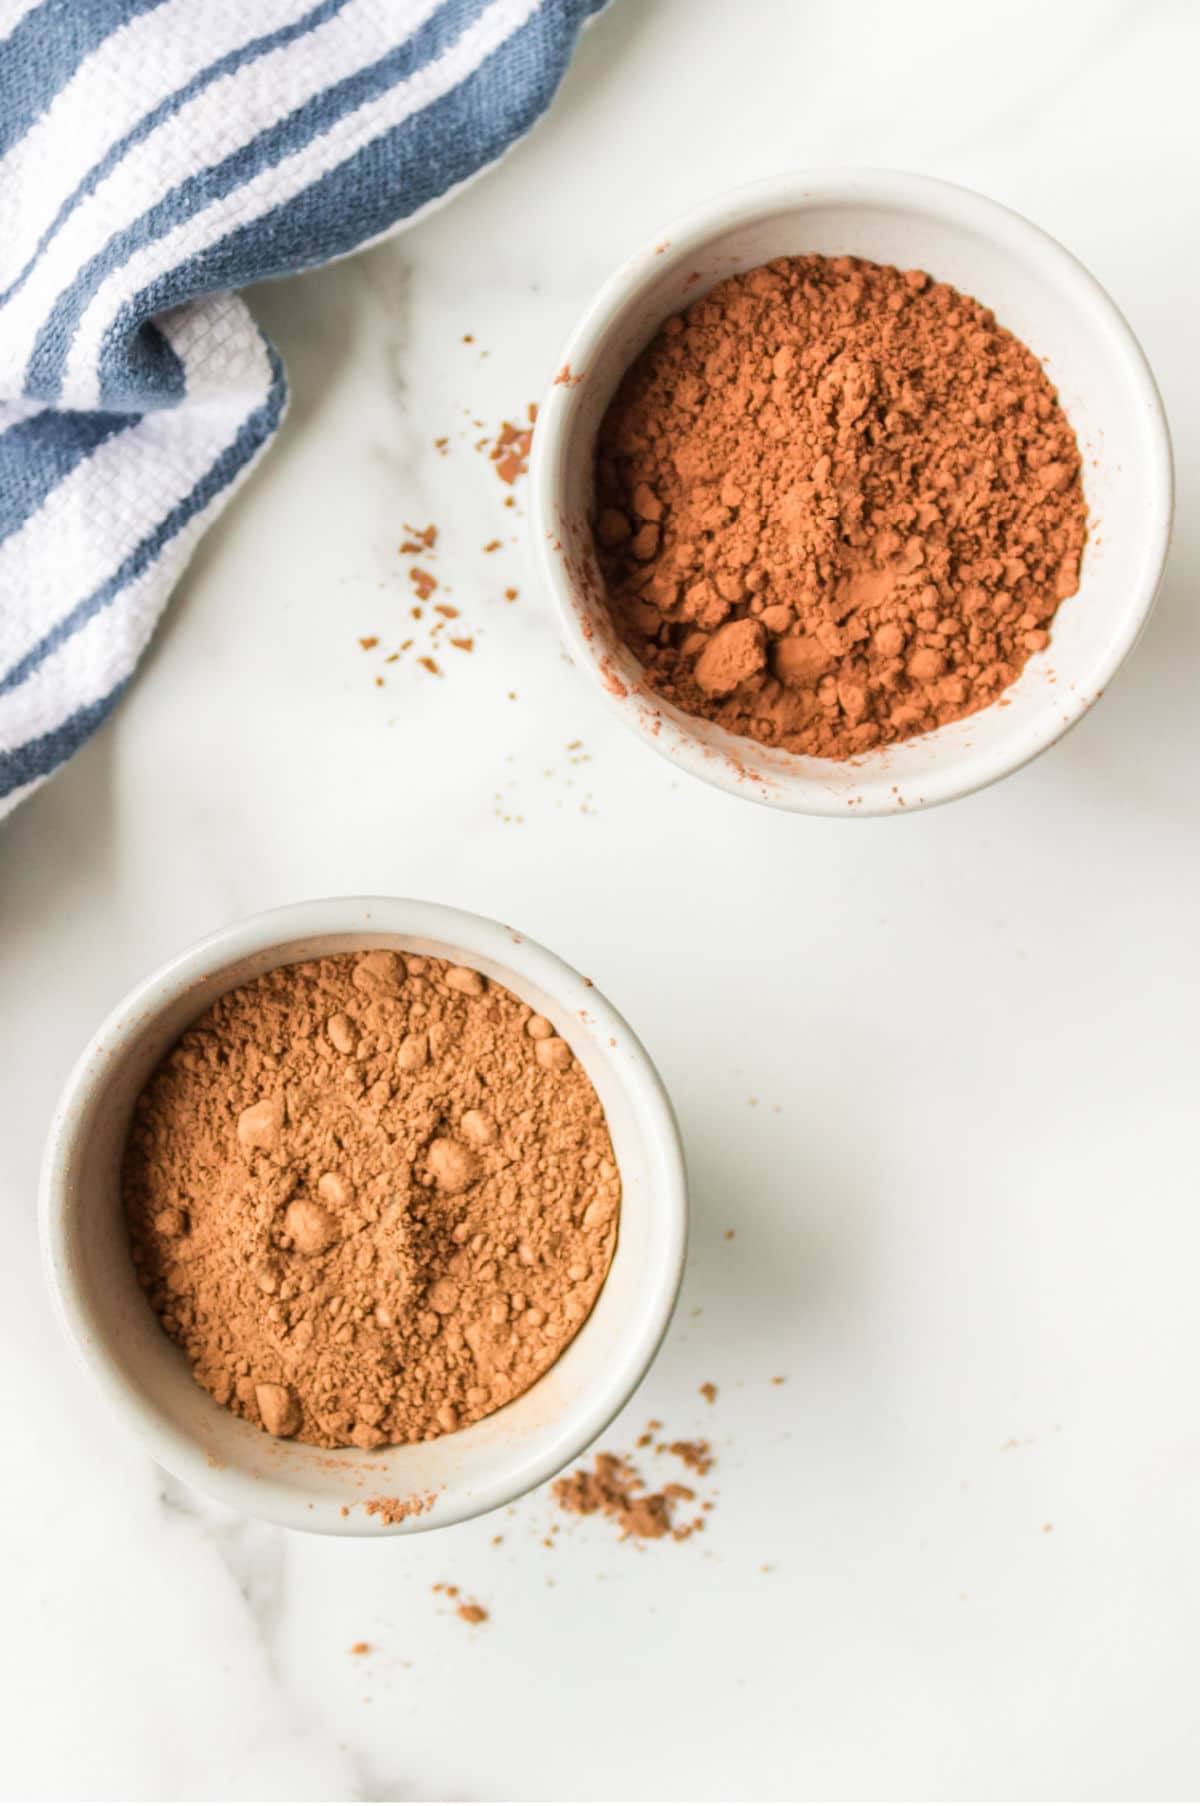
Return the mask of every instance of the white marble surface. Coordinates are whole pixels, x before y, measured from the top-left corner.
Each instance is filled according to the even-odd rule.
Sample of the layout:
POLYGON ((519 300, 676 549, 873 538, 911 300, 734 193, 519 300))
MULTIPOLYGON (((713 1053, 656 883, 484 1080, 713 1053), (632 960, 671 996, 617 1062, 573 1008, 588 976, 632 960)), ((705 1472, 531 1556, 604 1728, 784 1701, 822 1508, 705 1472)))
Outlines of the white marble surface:
POLYGON ((1196 1059, 1198 425, 1195 8, 1188 4, 1011 4, 622 0, 591 32, 551 119, 499 171, 397 245, 257 297, 293 375, 293 414, 268 464, 207 541, 116 721, 3 832, 2 1435, 4 1794, 37 1798, 1194 1798, 1200 1786, 1200 1721, 1195 1708, 1200 1442, 1194 1098, 1196 1059), (41 1137, 66 1067, 102 1012, 151 964, 231 916, 303 895, 372 890, 429 895, 519 922, 602 982, 654 1051, 677 1101, 694 1171, 694 1242, 682 1309, 663 1355, 620 1427, 627 1440, 649 1413, 717 1443, 719 1502, 706 1538, 640 1553, 594 1523, 574 1523, 546 1550, 547 1502, 433 1537, 350 1545, 279 1533, 210 1509, 115 1437, 61 1345, 40 1284, 33 1207, 41 1137), (709 190, 792 164, 884 162, 961 179, 1025 211, 1076 249, 1126 309, 1160 377, 1176 437, 1181 513, 1167 585, 1143 645, 1100 706, 1058 750, 1000 788, 925 816, 859 825, 786 819, 684 781, 622 731, 568 666, 511 534, 522 524, 470 440, 539 393, 576 310, 619 257, 709 190), (405 520, 442 526, 439 570, 477 643, 439 679, 359 650, 358 635, 400 638, 410 597, 397 547, 405 520), (472 1632, 429 1588, 457 1581, 493 1612, 472 1632))

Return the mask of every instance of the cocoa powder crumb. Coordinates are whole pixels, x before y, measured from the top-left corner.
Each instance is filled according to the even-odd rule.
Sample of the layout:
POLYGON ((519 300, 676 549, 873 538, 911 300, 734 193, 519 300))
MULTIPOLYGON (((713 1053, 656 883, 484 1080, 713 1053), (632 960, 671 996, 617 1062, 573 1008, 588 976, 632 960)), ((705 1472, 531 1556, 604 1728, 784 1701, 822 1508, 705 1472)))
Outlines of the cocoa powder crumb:
POLYGON ((519 426, 504 420, 488 455, 498 476, 504 483, 512 485, 527 471, 537 410, 536 404, 530 403, 527 409, 528 426, 519 426))
MULTIPOLYGON (((591 1470, 581 1468, 554 1481, 550 1490, 556 1505, 569 1514, 584 1516, 600 1514, 615 1521, 620 1531, 620 1540, 657 1541, 669 1536, 678 1541, 685 1540, 704 1524, 702 1518, 684 1526, 674 1522, 674 1507, 690 1501, 696 1496, 691 1488, 672 1482, 651 1493, 637 1468, 627 1456, 604 1451, 594 1456, 591 1470)), ((682 1447, 705 1450, 706 1469, 712 1465, 705 1443, 673 1445, 671 1453, 682 1447)))
POLYGON ((358 643, 363 650, 370 650, 379 644, 379 640, 378 636, 366 636, 360 638, 358 643))
POLYGON ((594 533, 616 627, 644 668, 648 685, 677 706, 765 744, 837 760, 931 730, 995 702, 1046 643, 1057 605, 1076 592, 1087 527, 1078 443, 1039 361, 979 302, 925 276, 850 258, 785 258, 720 283, 665 325, 625 375, 597 436, 594 533))
POLYGON ((700 1395, 711 1405, 715 1403, 717 1396, 717 1386, 711 1382, 705 1382, 699 1388, 700 1395))
POLYGON ((565 1040, 529 1034, 532 1010, 477 972, 436 959, 379 948, 277 969, 217 999, 161 1062, 135 1105, 123 1160, 122 1191, 135 1271, 166 1333, 184 1349, 198 1382, 222 1405, 275 1435, 325 1447, 368 1449, 452 1433, 519 1395, 551 1366, 586 1318, 609 1269, 621 1187, 601 1104, 565 1040))
POLYGON ((400 544, 399 551, 401 555, 418 555, 425 551, 432 552, 436 544, 438 533, 437 525, 431 524, 424 528, 416 528, 408 523, 404 523, 405 532, 412 536, 400 544))
POLYGON ((683 1462, 684 1466, 702 1476, 709 1472, 713 1464, 713 1459, 708 1442, 704 1440, 686 1441, 679 1440, 661 1446, 660 1452, 665 1452, 675 1456, 683 1462))
POLYGON ((370 1652, 370 1644, 365 1641, 359 1641, 350 1646, 349 1653, 355 1656, 361 1656, 370 1652))
POLYGON ((465 1622, 474 1625, 488 1621, 489 1617, 488 1611, 477 1603, 462 1603, 457 1608, 457 1616, 465 1622))
POLYGON ((403 1499, 393 1496, 384 1496, 372 1498, 364 1502, 363 1508, 368 1516, 378 1516, 385 1525, 399 1523, 411 1516, 421 1515, 435 1504, 435 1494, 424 1495, 412 1495, 403 1499))

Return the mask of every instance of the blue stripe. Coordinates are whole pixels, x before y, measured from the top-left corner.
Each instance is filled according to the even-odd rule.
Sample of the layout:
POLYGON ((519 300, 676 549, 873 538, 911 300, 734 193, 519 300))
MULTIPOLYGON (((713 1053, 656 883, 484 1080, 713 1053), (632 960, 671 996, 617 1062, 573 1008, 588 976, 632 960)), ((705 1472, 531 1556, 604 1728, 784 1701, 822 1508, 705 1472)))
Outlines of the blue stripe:
POLYGON ((130 374, 122 350, 137 322, 201 290, 234 286, 249 279, 264 280, 312 267, 346 253, 470 177, 522 135, 545 110, 569 59, 572 35, 560 29, 564 11, 575 27, 598 8, 593 0, 565 0, 556 15, 560 28, 548 27, 543 10, 536 11, 466 82, 369 144, 300 194, 247 224, 149 284, 122 306, 110 325, 100 355, 105 405, 119 405, 130 392, 130 374), (531 70, 544 72, 541 83, 531 81, 531 70))
POLYGON ((109 395, 101 397, 106 406, 116 411, 155 410, 179 405, 186 395, 186 373, 184 364, 154 320, 142 318, 138 323, 130 322, 129 340, 117 351, 115 347, 109 350, 115 364, 118 360, 125 380, 113 386, 109 395))
POLYGON ((299 20, 246 43, 213 62, 142 117, 132 129, 114 143, 67 198, 41 236, 34 251, 23 269, 0 295, 0 306, 4 306, 23 285, 42 254, 75 208, 91 194, 131 149, 148 137, 160 125, 211 84, 323 24, 349 4, 349 0, 323 0, 299 20))
POLYGON ((189 492, 125 559, 115 573, 68 613, 0 679, 0 694, 16 689, 51 654, 113 600, 157 559, 165 547, 221 490, 226 489, 278 426, 286 398, 286 380, 281 361, 273 347, 268 346, 272 381, 265 401, 248 416, 231 442, 189 492))
POLYGON ((138 415, 103 413, 88 414, 44 412, 10 426, 0 437, 0 542, 23 525, 71 470, 108 440, 138 422, 138 415))
POLYGON ((45 778, 72 756, 109 715, 131 680, 127 674, 106 697, 80 709, 56 728, 31 740, 8 752, 0 752, 0 799, 40 778, 45 778))
POLYGON ((16 79, 7 85, 0 120, 0 155, 4 155, 44 113, 87 56, 128 21, 163 4, 163 0, 103 0, 102 4, 80 0, 43 0, 15 28, 0 46, 8 70, 16 70, 16 79))
MULTIPOLYGON (((88 262, 57 301, 38 333, 26 372, 25 395, 51 403, 60 393, 63 371, 80 318, 104 277, 136 250, 180 224, 199 209, 224 196, 327 132, 340 118, 381 95, 444 52, 465 27, 486 8, 489 0, 452 0, 408 39, 378 60, 318 94, 218 163, 187 178, 117 234, 88 262), (448 14, 452 16, 453 31, 447 36, 448 14)), ((214 274, 181 299, 231 286, 214 274)), ((251 259, 237 275, 237 284, 259 278, 258 259, 251 259)), ((112 406, 106 383, 103 399, 112 406)), ((130 349, 137 356, 136 338, 130 349)))

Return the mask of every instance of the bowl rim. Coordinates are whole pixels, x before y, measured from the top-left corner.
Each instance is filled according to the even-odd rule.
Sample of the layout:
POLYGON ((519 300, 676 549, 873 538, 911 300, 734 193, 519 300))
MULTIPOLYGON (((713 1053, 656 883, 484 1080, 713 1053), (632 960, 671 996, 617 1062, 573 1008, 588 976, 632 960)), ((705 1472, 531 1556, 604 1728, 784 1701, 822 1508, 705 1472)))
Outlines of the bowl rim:
MULTIPOLYGON (((426 900, 383 896, 312 898, 242 917, 180 950, 135 984, 105 1017, 75 1061, 58 1099, 45 1142, 38 1187, 38 1225, 43 1271, 57 1321, 77 1363, 102 1395, 110 1412, 161 1467, 203 1494, 257 1519, 312 1533, 355 1535, 412 1534, 464 1521, 510 1503, 556 1474, 581 1454, 622 1410, 650 1368, 670 1325, 682 1283, 687 1243, 687 1174, 680 1132, 664 1083, 640 1039, 597 987, 543 944, 494 919, 426 900), (454 1481, 438 1493, 435 1510, 390 1524, 361 1512, 328 1517, 310 1510, 297 1481, 267 1478, 212 1462, 198 1440, 180 1429, 129 1383, 103 1337, 89 1334, 90 1315, 69 1253, 72 1205, 66 1181, 72 1153, 111 1068, 145 1026, 215 970, 307 940, 358 933, 445 942, 493 961, 552 997, 577 1021, 587 1012, 583 1035, 617 1043, 609 1057, 616 1082, 631 1100, 651 1154, 654 1183, 648 1194, 664 1238, 637 1336, 566 1408, 539 1456, 529 1458, 518 1435, 511 1440, 511 1454, 487 1480, 474 1482, 456 1495, 454 1481)), ((555 1369, 552 1365, 521 1397, 529 1397, 555 1369)))
POLYGON ((1056 744, 1087 714, 1136 645, 1158 598, 1169 548, 1174 514, 1174 469, 1169 427, 1156 379, 1134 331, 1103 285, 1066 246, 1027 217, 974 189, 924 174, 880 167, 832 165, 775 174, 718 193, 669 222, 621 263, 597 289, 563 345, 553 368, 585 372, 625 303, 661 268, 665 249, 679 262, 723 232, 777 212, 830 204, 891 206, 901 212, 930 211, 1010 248, 1070 294, 1072 305, 1109 333, 1144 419, 1150 453, 1141 468, 1150 505, 1142 519, 1142 551, 1137 582, 1130 585, 1125 616, 1097 667, 1093 694, 1071 696, 1033 715, 1013 744, 974 759, 969 775, 953 760, 922 779, 923 794, 901 796, 887 775, 855 781, 857 807, 848 808, 844 788, 799 771, 769 783, 753 767, 757 742, 727 734, 728 756, 716 756, 687 727, 687 717, 673 710, 668 733, 652 693, 614 684, 604 671, 602 650, 584 624, 595 605, 576 597, 558 548, 563 439, 570 421, 572 386, 553 379, 540 405, 530 464, 529 530, 541 576, 552 595, 572 664, 582 664, 607 706, 663 758, 726 793, 790 812, 841 818, 915 813, 974 793, 1019 770, 1056 744))

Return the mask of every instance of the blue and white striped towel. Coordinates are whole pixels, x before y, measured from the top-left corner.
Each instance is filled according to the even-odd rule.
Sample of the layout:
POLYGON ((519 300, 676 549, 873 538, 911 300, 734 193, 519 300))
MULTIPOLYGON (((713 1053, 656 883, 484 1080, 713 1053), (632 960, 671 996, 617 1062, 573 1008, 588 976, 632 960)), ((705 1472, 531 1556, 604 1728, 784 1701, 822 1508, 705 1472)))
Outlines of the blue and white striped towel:
POLYGON ((581 27, 601 0, 69 0, 0 0, 0 816, 75 752, 115 705, 200 534, 227 502, 279 426, 287 393, 280 360, 233 289, 339 257, 405 224, 498 157, 537 120, 554 93, 581 27))

